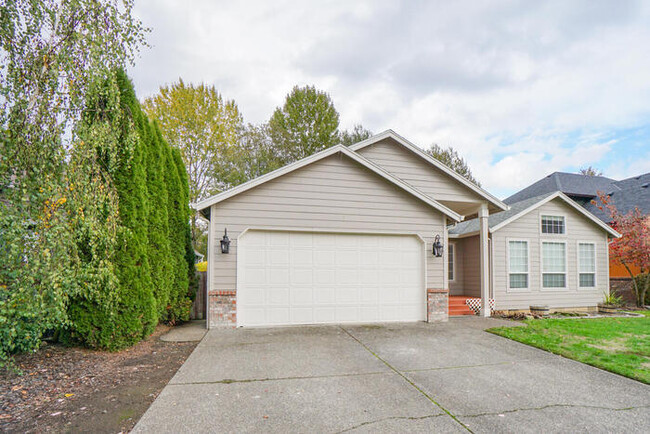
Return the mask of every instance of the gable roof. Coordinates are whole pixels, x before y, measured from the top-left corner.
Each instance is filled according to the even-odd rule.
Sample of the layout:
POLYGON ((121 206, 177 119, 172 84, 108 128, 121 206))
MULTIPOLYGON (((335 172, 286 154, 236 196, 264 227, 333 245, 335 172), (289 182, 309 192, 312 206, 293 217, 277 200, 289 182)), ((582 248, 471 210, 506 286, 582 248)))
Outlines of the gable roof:
POLYGON ((560 172, 554 172, 504 200, 505 203, 512 204, 517 202, 544 194, 560 191, 570 196, 592 197, 596 197, 598 192, 610 192, 618 189, 616 180, 602 176, 592 176, 572 173, 560 172))
POLYGON ((499 209, 504 210, 508 210, 508 205, 477 185, 467 179, 428 154, 422 149, 395 132, 389 129, 358 143, 351 145, 350 149, 357 151, 387 138, 392 139, 427 162, 486 200, 499 209))
MULTIPOLYGON (((488 216, 488 225, 490 232, 494 232, 500 229, 537 208, 554 199, 559 198, 614 237, 620 237, 620 234, 584 208, 571 199, 565 194, 560 191, 556 191, 551 193, 547 193, 511 204, 509 210, 488 216)), ((479 230, 479 219, 475 218, 458 224, 449 230, 449 235, 466 236, 477 234, 479 230)))
POLYGON ((457 222, 462 220, 464 217, 443 205, 409 184, 395 177, 380 167, 353 151, 342 145, 336 145, 259 177, 192 205, 192 207, 200 212, 213 205, 284 175, 340 152, 396 186, 406 192, 433 208, 441 212, 457 222))

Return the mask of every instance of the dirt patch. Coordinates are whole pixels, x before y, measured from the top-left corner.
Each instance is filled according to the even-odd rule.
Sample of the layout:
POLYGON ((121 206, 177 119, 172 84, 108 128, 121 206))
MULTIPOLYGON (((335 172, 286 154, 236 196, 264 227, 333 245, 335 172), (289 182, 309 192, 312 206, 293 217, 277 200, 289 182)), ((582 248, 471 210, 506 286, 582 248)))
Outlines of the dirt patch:
POLYGON ((77 348, 68 348, 57 345, 45 345, 36 353, 19 355, 15 362, 22 371, 22 375, 4 372, 0 378, 0 429, 4 432, 77 432, 110 433, 126 432, 131 429, 193 350, 198 342, 164 342, 158 338, 171 328, 160 324, 152 336, 131 348, 115 353, 110 353, 77 348))
POLYGON ((613 352, 617 352, 624 353, 629 351, 626 344, 630 336, 626 334, 626 336, 612 339, 604 341, 601 345, 593 344, 588 344, 589 346, 606 351, 613 352))

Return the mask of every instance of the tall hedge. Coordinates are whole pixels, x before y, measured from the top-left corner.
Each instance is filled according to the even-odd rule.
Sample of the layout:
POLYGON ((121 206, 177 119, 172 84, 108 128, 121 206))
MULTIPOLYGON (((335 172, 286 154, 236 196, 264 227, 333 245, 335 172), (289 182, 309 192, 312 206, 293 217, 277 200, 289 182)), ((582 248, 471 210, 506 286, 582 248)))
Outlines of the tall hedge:
POLYGON ((189 288, 188 269, 186 257, 186 233, 189 227, 189 219, 188 200, 185 192, 187 188, 187 181, 183 182, 174 154, 177 150, 172 149, 163 138, 158 126, 154 123, 154 129, 159 141, 162 145, 163 157, 165 165, 165 180, 168 190, 167 210, 168 214, 168 236, 170 244, 170 257, 172 262, 171 283, 170 293, 165 320, 171 323, 188 320, 189 316, 189 309, 191 305, 191 301, 188 295, 189 288))
MULTIPOLYGON (((117 274, 119 280, 117 313, 118 317, 114 339, 110 346, 120 347, 131 345, 153 332, 158 320, 151 276, 150 255, 148 237, 148 216, 150 209, 148 198, 146 161, 147 157, 147 150, 142 137, 139 137, 130 149, 124 149, 120 164, 114 176, 114 184, 118 194, 120 218, 120 228, 118 232, 118 247, 116 257, 117 274)), ((120 90, 122 110, 131 115, 136 126, 143 122, 141 111, 131 82, 123 71, 118 71, 117 80, 120 90)), ((125 136, 132 126, 125 125, 125 136)))
POLYGON ((173 268, 169 238, 168 193, 164 170, 165 168, 163 146, 155 129, 156 127, 149 122, 142 111, 141 121, 138 126, 141 136, 146 143, 147 153, 146 163, 147 168, 148 214, 148 239, 149 261, 151 268, 151 276, 154 297, 156 301, 156 311, 158 319, 165 320, 167 308, 169 304, 172 280, 170 274, 173 268))
POLYGON ((79 225, 79 229, 85 229, 90 235, 80 239, 79 250, 87 264, 88 276, 97 276, 92 279, 94 289, 71 297, 68 312, 70 322, 62 332, 63 340, 100 348, 119 349, 134 344, 151 333, 159 320, 174 323, 189 319, 190 304, 190 282, 194 277, 194 256, 190 236, 188 179, 180 154, 165 142, 158 126, 150 121, 141 109, 130 81, 124 72, 118 72, 91 101, 84 119, 86 125, 83 130, 85 147, 78 148, 80 156, 94 149, 101 167, 105 168, 107 188, 115 193, 104 199, 117 201, 117 213, 106 215, 106 219, 115 221, 115 236, 111 238, 86 230, 101 226, 102 222, 95 219, 79 225), (104 266, 101 276, 94 272, 98 264, 104 266), (104 145, 99 146, 98 137, 103 137, 104 145))
POLYGON ((180 179, 181 189, 183 196, 181 210, 185 224, 185 259, 187 264, 187 268, 189 284, 189 296, 193 299, 198 286, 198 279, 196 275, 195 258, 195 254, 192 239, 192 234, 190 222, 191 215, 191 211, 189 207, 189 179, 180 151, 174 147, 173 152, 174 159, 180 179))
MULTIPOLYGON (((118 71, 112 80, 107 80, 105 91, 99 92, 98 98, 88 110, 88 122, 97 124, 99 128, 109 128, 113 134, 113 146, 107 151, 99 148, 99 157, 108 172, 118 205, 118 212, 114 247, 110 259, 116 282, 103 288, 110 297, 110 303, 106 303, 96 297, 78 296, 71 299, 68 309, 70 323, 62 332, 64 340, 78 342, 88 346, 115 350, 132 345, 151 333, 158 321, 152 278, 152 268, 149 261, 153 257, 149 242, 150 194, 148 190, 148 150, 147 136, 148 122, 139 107, 132 84, 123 71, 118 71), (110 97, 114 86, 117 90, 114 102, 110 97)), ((88 134, 87 140, 96 142, 96 135, 88 134)))

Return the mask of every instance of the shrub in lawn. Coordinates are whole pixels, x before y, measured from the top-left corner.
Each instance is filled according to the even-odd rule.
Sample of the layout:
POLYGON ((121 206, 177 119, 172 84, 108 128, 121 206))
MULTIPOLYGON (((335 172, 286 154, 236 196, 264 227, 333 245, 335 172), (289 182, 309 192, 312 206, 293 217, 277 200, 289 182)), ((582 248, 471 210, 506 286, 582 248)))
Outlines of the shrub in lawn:
POLYGON ((622 296, 620 296, 613 292, 609 292, 604 294, 602 305, 614 306, 618 306, 616 307, 622 306, 623 302, 623 300, 622 296))

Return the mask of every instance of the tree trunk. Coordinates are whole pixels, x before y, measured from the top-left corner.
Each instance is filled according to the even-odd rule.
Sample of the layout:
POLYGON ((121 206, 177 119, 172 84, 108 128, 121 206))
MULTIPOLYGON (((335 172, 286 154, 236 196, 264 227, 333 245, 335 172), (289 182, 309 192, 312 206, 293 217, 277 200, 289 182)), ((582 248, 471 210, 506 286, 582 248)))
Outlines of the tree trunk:
POLYGON ((650 287, 650 272, 649 274, 645 274, 644 279, 644 283, 642 291, 640 295, 639 306, 642 306, 641 307, 645 305, 645 296, 647 292, 650 287))

